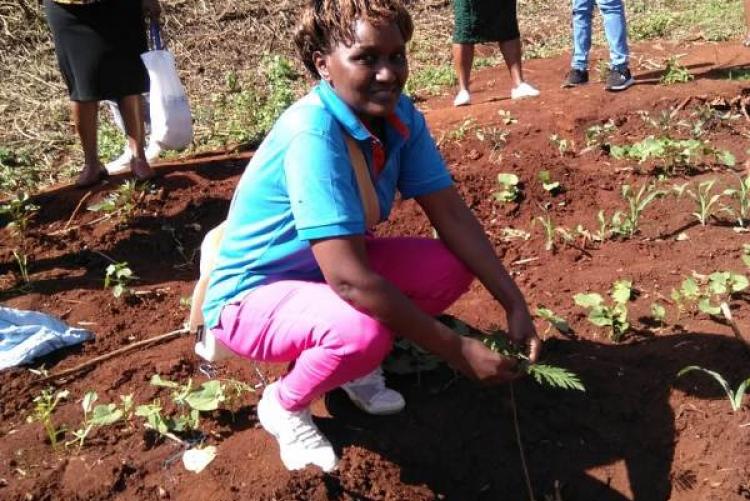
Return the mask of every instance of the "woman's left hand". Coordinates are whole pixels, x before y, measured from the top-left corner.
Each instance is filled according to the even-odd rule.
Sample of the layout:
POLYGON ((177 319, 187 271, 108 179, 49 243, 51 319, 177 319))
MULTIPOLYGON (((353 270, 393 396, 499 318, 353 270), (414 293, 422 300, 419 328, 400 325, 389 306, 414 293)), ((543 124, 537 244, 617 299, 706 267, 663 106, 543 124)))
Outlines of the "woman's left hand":
POLYGON ((540 339, 537 334, 533 321, 527 309, 525 308, 516 308, 508 313, 507 317, 508 321, 508 336, 518 347, 522 348, 529 358, 529 362, 533 363, 538 360, 541 350, 542 344, 540 339))
POLYGON ((161 12, 161 8, 160 4, 158 0, 142 0, 142 6, 144 14, 154 20, 159 19, 161 12))

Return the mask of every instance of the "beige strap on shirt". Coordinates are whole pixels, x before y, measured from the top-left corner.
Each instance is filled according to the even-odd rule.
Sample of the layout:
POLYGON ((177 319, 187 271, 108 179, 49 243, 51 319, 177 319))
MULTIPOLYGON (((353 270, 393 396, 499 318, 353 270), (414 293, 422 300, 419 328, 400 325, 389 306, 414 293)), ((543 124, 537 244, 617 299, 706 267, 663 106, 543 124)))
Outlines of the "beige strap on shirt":
MULTIPOLYGON (((201 245, 200 276, 194 288, 191 304, 190 316, 188 321, 189 331, 195 333, 204 323, 202 309, 210 274, 214 267, 219 248, 224 232, 226 221, 224 221, 207 233, 201 245)), ((350 135, 345 134, 350 160, 354 171, 363 207, 367 229, 374 227, 379 222, 380 216, 379 203, 364 155, 355 140, 350 135)))
POLYGON ((379 221, 380 217, 380 210, 377 196, 364 155, 357 143, 350 135, 345 134, 350 160, 355 173, 356 179, 365 216, 366 229, 369 229, 375 226, 379 221))

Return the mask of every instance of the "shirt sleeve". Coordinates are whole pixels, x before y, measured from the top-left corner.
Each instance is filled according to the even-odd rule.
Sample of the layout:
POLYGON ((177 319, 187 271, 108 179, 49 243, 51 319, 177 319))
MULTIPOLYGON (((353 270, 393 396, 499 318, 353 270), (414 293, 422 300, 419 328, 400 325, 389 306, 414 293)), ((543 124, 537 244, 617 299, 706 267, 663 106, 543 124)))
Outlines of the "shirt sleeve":
POLYGON ((401 165, 398 182, 398 188, 403 198, 411 198, 432 193, 453 185, 453 182, 435 142, 430 134, 423 115, 412 107, 413 120, 409 138, 403 149, 401 159, 401 165))
POLYGON ((291 140, 284 157, 285 181, 296 229, 300 238, 306 240, 361 234, 365 234, 365 219, 352 168, 343 142, 322 133, 306 131, 297 135, 291 140))

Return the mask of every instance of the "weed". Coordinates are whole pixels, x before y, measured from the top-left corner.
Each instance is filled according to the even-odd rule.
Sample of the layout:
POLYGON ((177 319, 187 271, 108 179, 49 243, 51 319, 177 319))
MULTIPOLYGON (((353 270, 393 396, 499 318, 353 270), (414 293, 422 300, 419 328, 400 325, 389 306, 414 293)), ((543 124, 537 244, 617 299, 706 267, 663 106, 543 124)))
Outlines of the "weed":
POLYGON ((542 226, 544 232, 545 238, 545 247, 544 247, 546 251, 553 251, 555 248, 555 238, 557 229, 554 223, 549 215, 545 215, 544 217, 540 216, 536 217, 536 221, 539 221, 542 226))
POLYGON ((621 341, 624 335, 628 332, 630 325, 627 318, 628 312, 627 304, 630 299, 632 292, 632 282, 625 280, 620 280, 613 283, 612 289, 610 295, 613 301, 611 305, 606 305, 601 295, 597 293, 579 293, 574 296, 575 304, 588 309, 588 320, 593 324, 600 327, 607 326, 611 327, 610 337, 613 341, 617 342, 621 341))
POLYGON ((738 176, 738 183, 737 188, 731 188, 723 190, 723 195, 729 196, 737 202, 737 208, 725 207, 725 209, 735 217, 740 227, 744 225, 750 218, 750 173, 743 179, 738 176))
POLYGON ((49 439, 51 445, 53 449, 57 449, 58 445, 58 438, 64 431, 63 427, 57 428, 53 421, 53 416, 55 409, 60 401, 68 397, 70 392, 67 390, 62 390, 55 392, 52 387, 47 389, 42 390, 40 394, 33 399, 35 406, 31 415, 27 417, 27 422, 37 422, 41 423, 49 439))
POLYGON ((543 189, 551 194, 555 194, 561 190, 561 186, 559 182, 552 180, 549 170, 541 170, 538 174, 538 179, 542 185, 543 189))
POLYGON ((477 139, 483 142, 488 141, 491 153, 495 153, 504 147, 507 143, 507 138, 510 132, 507 130, 497 127, 487 127, 483 128, 476 129, 476 135, 477 139))
POLYGON ((557 315, 550 309, 543 306, 544 305, 539 305, 536 309, 536 315, 550 323, 551 326, 553 326, 560 332, 567 335, 572 333, 572 329, 570 327, 568 323, 564 318, 557 315))
POLYGON ((617 128, 612 120, 609 120, 601 125, 594 125, 586 129, 585 135, 586 141, 586 146, 589 147, 603 146, 608 143, 608 139, 617 129, 617 128))
POLYGON ((15 198, 4 204, 0 205, 0 215, 7 214, 11 221, 8 227, 22 237, 25 236, 28 226, 35 213, 39 210, 39 206, 31 204, 29 195, 25 192, 21 192, 15 198))
POLYGON ((447 87, 455 85, 457 80, 454 70, 449 64, 424 66, 411 73, 404 89, 404 93, 411 96, 415 96, 432 95, 437 94, 447 87))
POLYGON ((610 67, 609 62, 605 59, 599 59, 596 63, 594 68, 597 75, 597 82, 605 82, 610 72, 610 67))
POLYGON ((132 406, 132 395, 120 396, 124 406, 120 408, 114 403, 105 404, 94 407, 94 403, 98 400, 98 396, 96 392, 90 391, 85 394, 81 404, 84 415, 83 420, 79 429, 72 432, 75 439, 65 443, 66 447, 78 443, 77 450, 80 452, 84 445, 85 440, 94 428, 113 424, 120 420, 129 411, 132 406))
POLYGON ((665 136, 658 138, 650 136, 641 141, 630 145, 611 145, 610 152, 612 157, 618 159, 627 158, 637 160, 639 164, 651 159, 663 159, 665 172, 669 175, 673 175, 683 170, 688 171, 693 171, 692 162, 711 156, 717 161, 727 166, 734 166, 736 161, 733 155, 728 151, 711 147, 707 142, 694 139, 675 140, 665 136))
POLYGON ((14 150, 0 146, 0 193, 12 193, 35 192, 42 179, 41 170, 33 160, 30 154, 24 151, 14 150))
POLYGON ((470 118, 465 120, 460 124, 456 127, 448 132, 445 137, 447 140, 454 141, 460 141, 464 139, 469 131, 475 126, 477 120, 470 118))
POLYGON ((493 193, 495 200, 505 203, 519 201, 522 194, 519 184, 520 181, 517 175, 510 173, 499 173, 497 177, 498 184, 500 185, 500 190, 493 193))
POLYGON ((712 194, 711 191, 715 183, 715 179, 710 180, 699 183, 697 192, 688 189, 687 194, 695 200, 697 208, 693 214, 703 227, 706 225, 708 221, 713 215, 715 211, 715 206, 718 202, 720 198, 721 194, 712 194))
POLYGON ((13 249, 13 255, 20 272, 21 278, 24 284, 28 285, 30 282, 28 266, 28 256, 22 251, 13 249))
POLYGON ((668 35, 670 27, 674 24, 675 17, 671 12, 662 10, 653 9, 648 11, 646 16, 636 16, 633 20, 629 20, 629 33, 633 40, 644 40, 656 38, 664 38, 668 35))
POLYGON ((665 69, 663 74, 660 79, 660 84, 665 85, 670 85, 680 83, 685 83, 690 81, 694 78, 687 68, 680 63, 679 59, 683 55, 674 55, 665 60, 665 69))
POLYGON ((500 109, 499 111, 498 109, 498 114, 500 117, 503 124, 508 125, 514 124, 518 122, 518 120, 512 116, 511 112, 508 110, 504 110, 500 109))
POLYGON ((106 268, 104 282, 104 288, 107 289, 111 287, 113 296, 117 298, 121 297, 123 293, 130 293, 129 283, 137 278, 129 267, 127 262, 121 262, 117 263, 112 263, 106 268))
POLYGON ((551 144, 556 147, 561 157, 573 152, 574 146, 574 142, 571 140, 563 138, 556 134, 551 134, 549 138, 551 144))
POLYGON ((698 366, 689 366, 682 369, 678 372, 677 377, 681 377, 689 372, 698 371, 709 375, 723 388, 729 400, 732 411, 737 412, 740 410, 745 392, 750 384, 750 378, 748 378, 742 382, 741 382, 736 391, 733 392, 728 382, 717 372, 698 366))

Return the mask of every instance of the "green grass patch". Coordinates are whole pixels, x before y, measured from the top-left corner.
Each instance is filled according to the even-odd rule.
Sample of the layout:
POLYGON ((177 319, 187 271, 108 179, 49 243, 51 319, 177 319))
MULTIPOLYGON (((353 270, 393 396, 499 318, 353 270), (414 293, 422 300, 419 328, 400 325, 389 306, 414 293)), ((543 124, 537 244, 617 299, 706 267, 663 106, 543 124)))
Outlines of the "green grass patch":
POLYGON ((437 66, 426 66, 413 71, 410 75, 404 90, 405 93, 411 96, 422 95, 433 95, 438 94, 444 90, 444 88, 455 85, 457 80, 454 70, 450 64, 445 64, 437 66))

